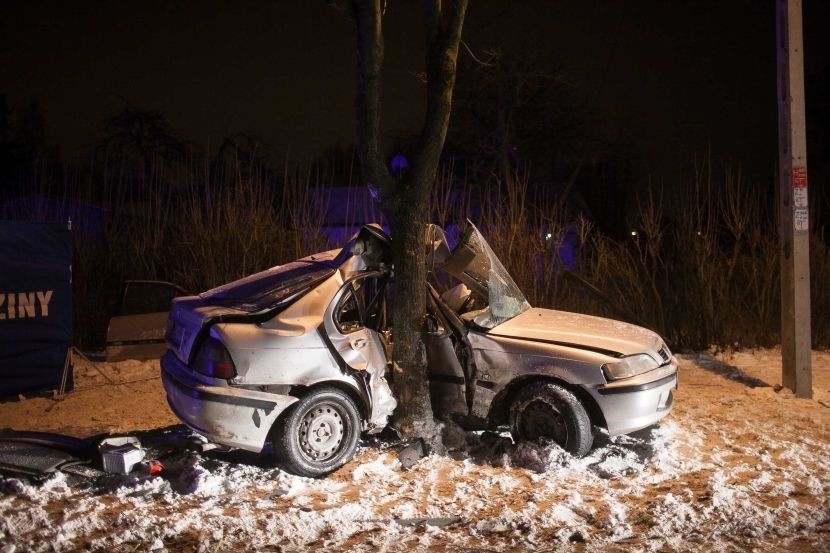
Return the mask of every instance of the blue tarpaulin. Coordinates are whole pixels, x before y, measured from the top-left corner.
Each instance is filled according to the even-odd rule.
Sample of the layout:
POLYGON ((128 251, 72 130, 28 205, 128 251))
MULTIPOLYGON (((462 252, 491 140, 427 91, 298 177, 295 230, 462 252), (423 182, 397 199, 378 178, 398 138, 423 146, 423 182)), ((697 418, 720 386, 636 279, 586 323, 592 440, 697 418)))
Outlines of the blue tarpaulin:
POLYGON ((72 369, 68 359, 72 342, 72 291, 71 274, 72 252, 71 232, 66 224, 0 221, 0 317, 0 396, 28 393, 52 389, 67 391, 72 388, 72 369))

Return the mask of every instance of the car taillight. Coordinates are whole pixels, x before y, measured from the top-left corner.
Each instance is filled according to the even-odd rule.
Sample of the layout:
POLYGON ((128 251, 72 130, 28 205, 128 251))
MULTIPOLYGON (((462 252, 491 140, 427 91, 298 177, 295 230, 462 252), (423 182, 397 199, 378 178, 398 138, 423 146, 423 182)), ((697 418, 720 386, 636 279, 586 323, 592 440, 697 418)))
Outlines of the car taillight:
POLYGON ((236 376, 235 366, 229 352, 222 343, 214 338, 210 337, 203 342, 200 348, 193 364, 193 368, 200 373, 216 378, 231 379, 236 376))

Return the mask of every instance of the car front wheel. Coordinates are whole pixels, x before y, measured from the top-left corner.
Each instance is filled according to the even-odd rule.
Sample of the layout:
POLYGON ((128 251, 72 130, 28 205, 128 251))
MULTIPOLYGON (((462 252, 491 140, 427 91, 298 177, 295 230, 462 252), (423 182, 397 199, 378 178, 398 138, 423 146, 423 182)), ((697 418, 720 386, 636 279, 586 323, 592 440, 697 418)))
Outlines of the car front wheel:
POLYGON ((593 445, 593 434, 589 416, 579 399, 570 391, 559 385, 548 382, 536 382, 521 389, 511 405, 509 417, 511 433, 515 441, 536 441, 542 438, 552 439, 565 450, 577 457, 583 457, 593 445))
POLYGON ((293 404, 276 423, 275 444, 285 470, 301 476, 316 477, 332 472, 350 460, 356 449, 360 431, 360 418, 357 407, 351 398, 342 391, 332 388, 321 388, 312 391, 293 404))

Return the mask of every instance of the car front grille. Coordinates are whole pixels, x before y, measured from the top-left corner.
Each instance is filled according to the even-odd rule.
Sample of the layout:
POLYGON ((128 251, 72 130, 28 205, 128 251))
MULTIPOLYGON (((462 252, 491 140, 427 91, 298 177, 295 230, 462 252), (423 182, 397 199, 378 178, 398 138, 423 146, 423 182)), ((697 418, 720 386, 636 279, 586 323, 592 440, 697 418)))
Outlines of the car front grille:
POLYGON ((670 362, 669 361, 671 357, 671 356, 667 347, 668 346, 662 345, 658 351, 658 353, 664 363, 670 362))

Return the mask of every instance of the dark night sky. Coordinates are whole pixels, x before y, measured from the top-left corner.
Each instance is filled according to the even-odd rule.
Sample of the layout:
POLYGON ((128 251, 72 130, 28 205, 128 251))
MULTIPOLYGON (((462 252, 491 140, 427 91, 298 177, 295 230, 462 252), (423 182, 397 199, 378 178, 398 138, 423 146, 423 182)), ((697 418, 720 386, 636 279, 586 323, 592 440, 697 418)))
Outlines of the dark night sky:
MULTIPOLYGON (((225 135, 245 130, 263 139, 266 150, 311 155, 330 145, 353 143, 354 41, 352 25, 322 0, 223 1, 5 1, 0 4, 0 89, 14 106, 33 99, 39 102, 45 116, 49 139, 60 145, 63 155, 71 155, 99 139, 105 120, 127 105, 164 112, 174 128, 199 143, 217 145, 225 135)), ((505 49, 536 50, 597 104, 610 128, 627 128, 648 163, 647 171, 661 174, 708 147, 721 156, 734 156, 759 173, 772 172, 776 151, 774 28, 773 1, 562 0, 524 1, 472 0, 465 28, 465 40, 475 52, 498 45, 505 49)), ((384 107, 390 131, 404 131, 418 124, 423 100, 423 86, 413 74, 421 70, 422 36, 419 1, 391 0, 385 22, 387 43, 384 107)), ((805 34, 808 78, 827 65, 828 40, 819 34, 830 21, 830 1, 805 0, 805 34)))

